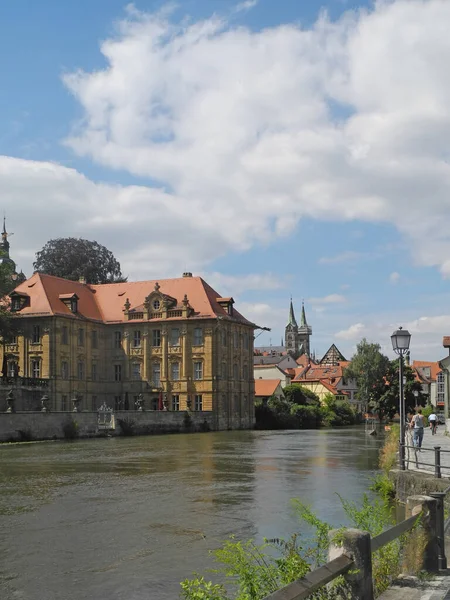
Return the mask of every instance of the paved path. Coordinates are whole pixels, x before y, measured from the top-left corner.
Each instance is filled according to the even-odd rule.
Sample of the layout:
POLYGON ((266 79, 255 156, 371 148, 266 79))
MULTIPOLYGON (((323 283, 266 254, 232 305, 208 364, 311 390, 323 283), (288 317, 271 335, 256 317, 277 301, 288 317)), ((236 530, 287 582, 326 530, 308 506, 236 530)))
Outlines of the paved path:
MULTIPOLYGON (((416 453, 416 451, 411 449, 406 448, 406 454, 407 468, 411 470, 429 471, 434 473, 435 467, 435 455, 434 446, 441 446, 441 468, 442 478, 450 478, 450 437, 445 434, 445 426, 441 424, 438 428, 437 433, 433 436, 429 428, 425 428, 421 451, 416 453), (415 464, 415 456, 417 454, 418 465, 415 464)), ((412 437, 409 429, 406 434, 406 444, 412 447, 412 437)))

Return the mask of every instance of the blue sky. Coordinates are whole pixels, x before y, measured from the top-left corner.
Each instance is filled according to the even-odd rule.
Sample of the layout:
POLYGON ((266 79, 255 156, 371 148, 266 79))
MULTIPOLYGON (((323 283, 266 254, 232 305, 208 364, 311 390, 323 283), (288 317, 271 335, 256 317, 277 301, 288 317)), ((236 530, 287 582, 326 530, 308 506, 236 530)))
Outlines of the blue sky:
POLYGON ((95 238, 113 251, 130 279, 176 276, 187 269, 202 275, 222 294, 233 294, 244 315, 273 330, 260 336, 257 342, 278 344, 285 324, 291 294, 299 313, 303 298, 313 333, 312 346, 320 356, 334 341, 349 358, 363 335, 388 349, 391 330, 401 324, 412 329, 412 358, 436 360, 443 357, 442 336, 450 333, 449 287, 450 239, 446 224, 450 194, 447 142, 449 133, 446 64, 450 49, 446 34, 450 12, 445 0, 397 0, 375 4, 342 0, 298 2, 293 0, 233 2, 229 0, 183 0, 175 4, 143 0, 131 6, 117 0, 82 0, 75 2, 18 0, 0 6, 0 190, 12 237, 12 257, 31 275, 33 255, 50 238, 71 235, 95 238))

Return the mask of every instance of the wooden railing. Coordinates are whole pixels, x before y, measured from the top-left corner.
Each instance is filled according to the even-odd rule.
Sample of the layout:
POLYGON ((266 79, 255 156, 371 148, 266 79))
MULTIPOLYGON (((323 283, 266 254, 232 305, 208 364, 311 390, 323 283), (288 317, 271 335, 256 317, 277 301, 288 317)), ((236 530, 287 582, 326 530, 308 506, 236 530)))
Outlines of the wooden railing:
MULTIPOLYGON (((312 571, 302 578, 297 580, 266 597, 265 600, 306 600, 312 594, 341 575, 346 575, 351 569, 354 574, 351 579, 352 591, 352 600, 373 600, 372 565, 372 553, 378 550, 413 529, 421 515, 426 514, 428 518, 422 521, 422 525, 426 531, 429 541, 422 561, 429 571, 438 571, 447 567, 438 549, 440 545, 438 538, 440 528, 429 524, 443 519, 443 512, 439 515, 437 499, 432 497, 409 497, 407 504, 413 515, 400 523, 372 538, 368 533, 353 529, 339 532, 343 547, 334 546, 333 551, 341 553, 326 564, 312 571)), ((447 524, 442 523, 442 533, 447 524)))

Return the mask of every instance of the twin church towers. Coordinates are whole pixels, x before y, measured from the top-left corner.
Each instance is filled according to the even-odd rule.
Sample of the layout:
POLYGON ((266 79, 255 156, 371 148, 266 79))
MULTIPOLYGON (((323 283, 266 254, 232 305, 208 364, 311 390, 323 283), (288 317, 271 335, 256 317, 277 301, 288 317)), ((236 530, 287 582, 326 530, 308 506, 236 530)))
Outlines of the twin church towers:
POLYGON ((304 304, 302 301, 302 307, 300 325, 298 325, 295 317, 293 305, 291 297, 288 323, 285 329, 285 347, 287 352, 297 357, 305 354, 305 355, 310 356, 310 337, 312 334, 312 329, 307 322, 305 312, 304 304))

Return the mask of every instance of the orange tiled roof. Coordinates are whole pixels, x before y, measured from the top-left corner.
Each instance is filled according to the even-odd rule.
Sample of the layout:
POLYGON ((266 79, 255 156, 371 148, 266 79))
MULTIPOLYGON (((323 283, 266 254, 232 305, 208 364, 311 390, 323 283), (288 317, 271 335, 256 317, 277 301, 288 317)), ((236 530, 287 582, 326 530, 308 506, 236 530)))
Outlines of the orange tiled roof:
POLYGON ((438 373, 442 370, 441 369, 438 362, 421 361, 415 360, 414 359, 412 366, 414 368, 419 370, 419 375, 420 373, 420 369, 424 367, 429 367, 430 369, 430 380, 435 381, 436 381, 438 373))
POLYGON ((200 277, 185 277, 161 280, 118 283, 98 285, 90 285, 35 272, 32 277, 18 286, 15 292, 29 294, 30 303, 20 311, 20 315, 65 315, 74 318, 81 318, 106 322, 106 323, 123 322, 123 310, 125 302, 128 298, 132 307, 138 307, 142 305, 146 297, 154 290, 157 283, 161 294, 181 301, 186 293, 190 305, 195 313, 195 318, 220 318, 224 320, 235 320, 250 325, 254 325, 234 309, 232 317, 216 301, 221 296, 200 277), (67 297, 75 293, 78 297, 78 313, 74 315, 62 300, 61 295, 67 297))
POLYGON ((302 373, 300 373, 296 376, 295 381, 300 380, 320 380, 324 379, 329 380, 338 380, 342 378, 343 374, 343 370, 340 365, 332 366, 328 366, 324 365, 322 366, 312 365, 312 367, 302 373))
POLYGON ((273 395, 280 384, 281 380, 277 379, 271 380, 273 379, 255 379, 255 396, 265 397, 269 397, 273 395))

